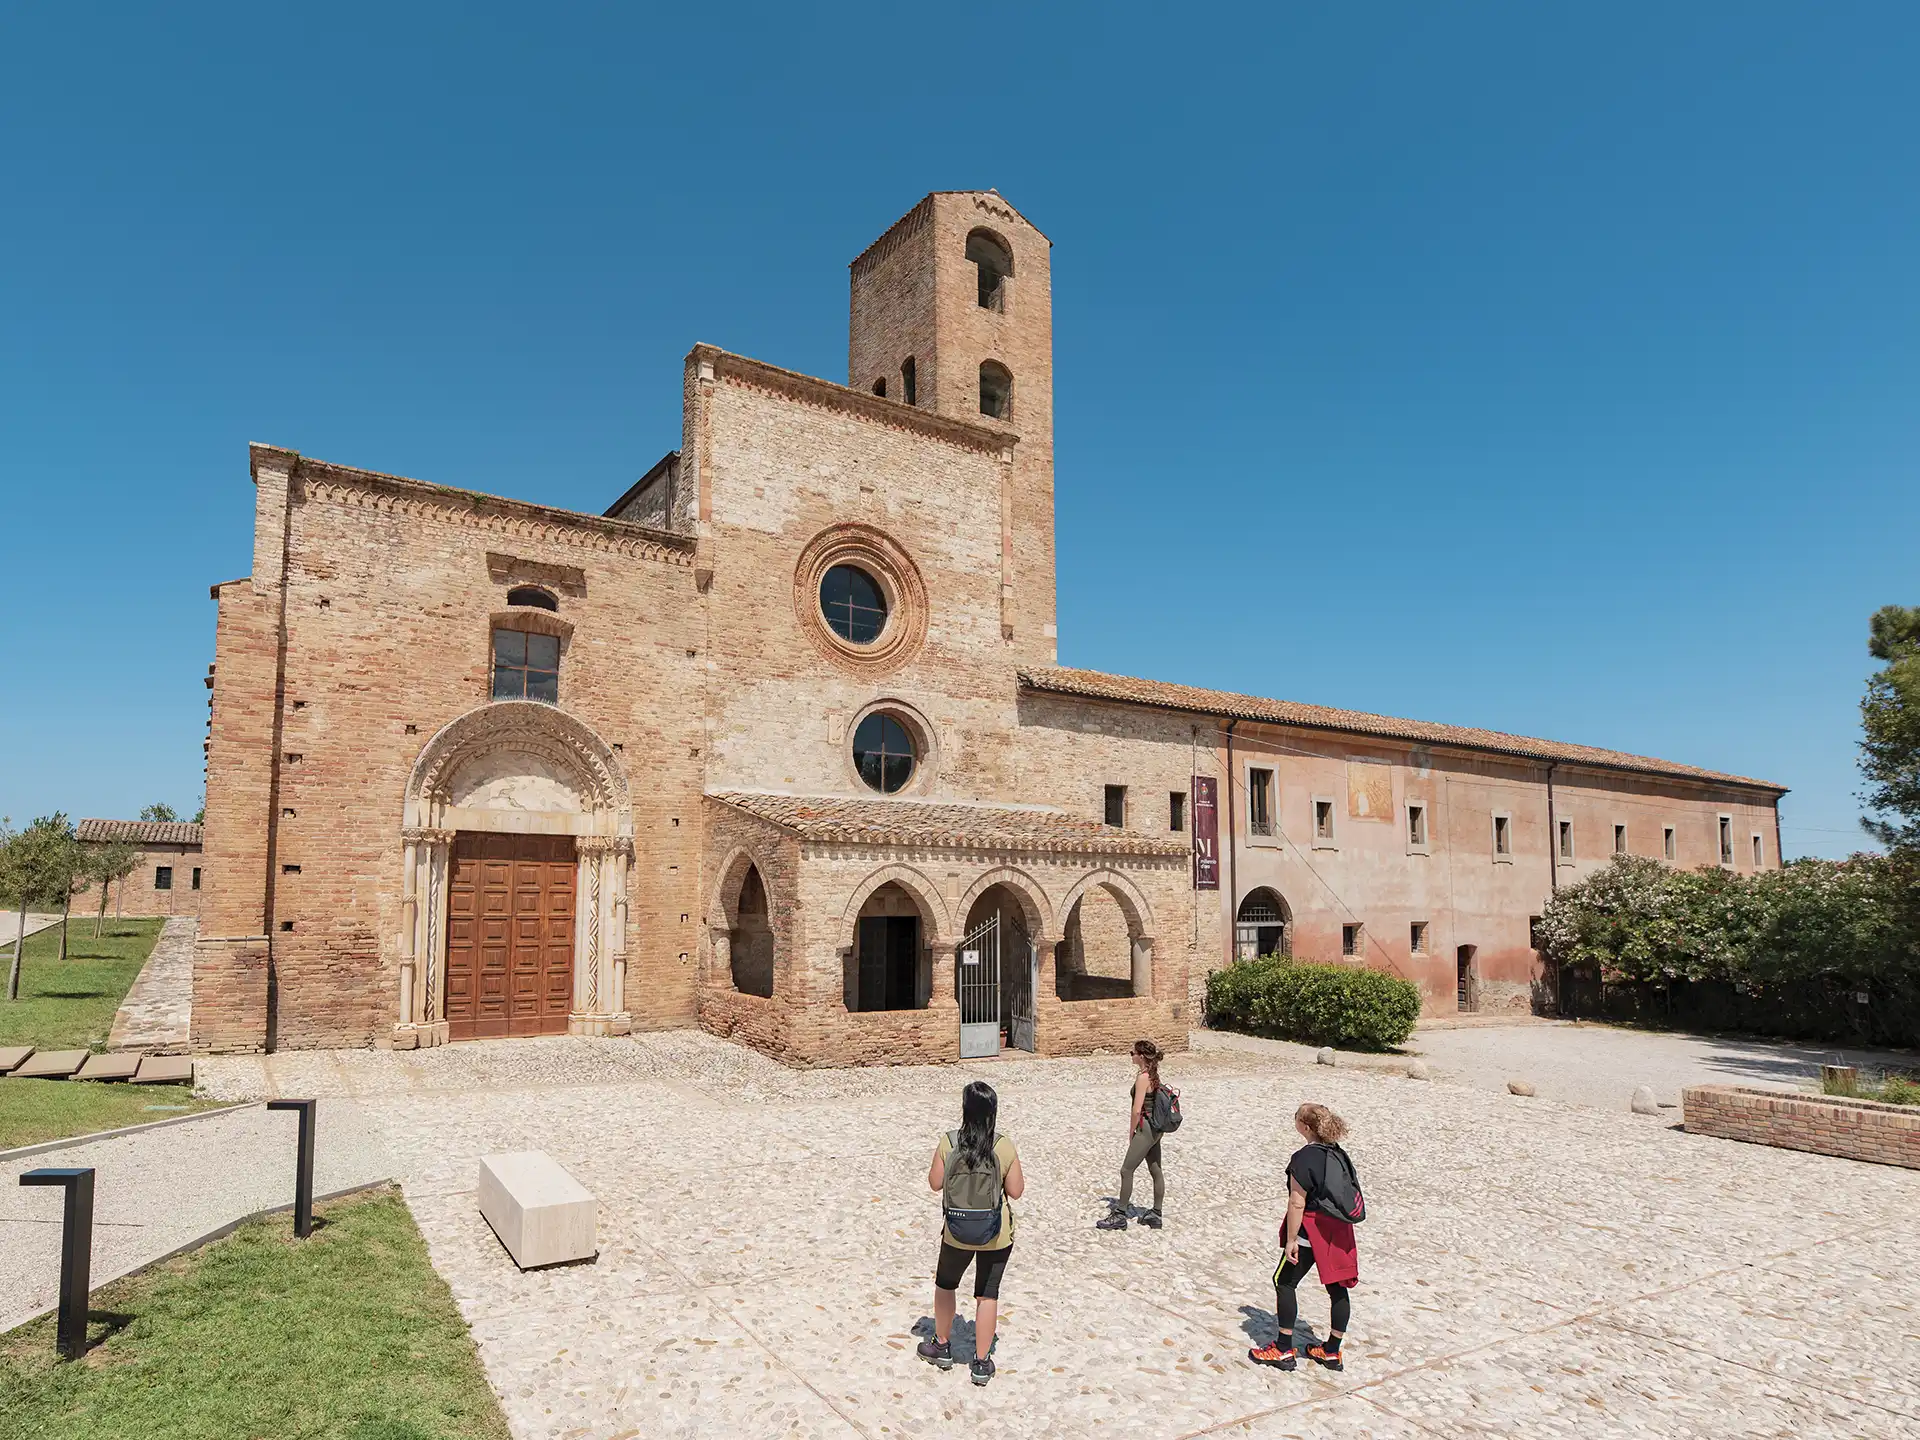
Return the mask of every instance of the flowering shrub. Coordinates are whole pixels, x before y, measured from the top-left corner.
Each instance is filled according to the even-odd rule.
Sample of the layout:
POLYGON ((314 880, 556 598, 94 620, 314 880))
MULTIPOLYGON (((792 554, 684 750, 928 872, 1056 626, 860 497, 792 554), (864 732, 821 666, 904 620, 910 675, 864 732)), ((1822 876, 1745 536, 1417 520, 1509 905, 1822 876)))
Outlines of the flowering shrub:
POLYGON ((1913 1043, 1920 1034, 1920 895, 1909 860, 1860 854, 1846 861, 1803 860, 1748 878, 1724 870, 1678 871, 1651 859, 1619 856, 1604 869, 1555 893, 1541 922, 1541 945, 1550 964, 1592 968, 1607 987, 1664 990, 1668 1017, 1692 1016, 1708 1003, 1727 1023, 1801 1034, 1913 1043))

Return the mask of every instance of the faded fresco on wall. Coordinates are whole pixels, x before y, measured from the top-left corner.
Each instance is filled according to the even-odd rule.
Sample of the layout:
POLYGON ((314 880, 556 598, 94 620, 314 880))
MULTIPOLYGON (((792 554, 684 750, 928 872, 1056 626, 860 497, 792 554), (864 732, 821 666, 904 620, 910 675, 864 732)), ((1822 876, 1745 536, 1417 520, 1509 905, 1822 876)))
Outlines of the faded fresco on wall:
POLYGON ((1361 759, 1348 759, 1347 766, 1349 817, 1358 820, 1392 821, 1394 814, 1391 767, 1387 762, 1361 759))

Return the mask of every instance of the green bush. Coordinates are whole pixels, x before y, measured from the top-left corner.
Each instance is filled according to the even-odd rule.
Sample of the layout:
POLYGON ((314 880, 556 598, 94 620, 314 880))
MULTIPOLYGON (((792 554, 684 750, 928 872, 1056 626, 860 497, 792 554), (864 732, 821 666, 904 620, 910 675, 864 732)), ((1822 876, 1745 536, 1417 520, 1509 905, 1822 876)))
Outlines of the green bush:
POLYGON ((1213 1027, 1352 1049, 1383 1050, 1404 1044, 1420 1015, 1421 992, 1412 982, 1365 968, 1297 962, 1287 957, 1271 956, 1234 963, 1209 975, 1207 991, 1208 1020, 1213 1027))

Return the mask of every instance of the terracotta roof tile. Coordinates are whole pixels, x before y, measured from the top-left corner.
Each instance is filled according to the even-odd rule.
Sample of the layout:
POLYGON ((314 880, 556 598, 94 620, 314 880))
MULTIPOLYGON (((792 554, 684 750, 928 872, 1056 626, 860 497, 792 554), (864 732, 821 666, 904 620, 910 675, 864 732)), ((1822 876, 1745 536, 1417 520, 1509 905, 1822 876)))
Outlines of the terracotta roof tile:
POLYGON ((1054 667, 1021 670, 1020 684, 1035 691, 1167 708, 1225 718, 1327 729, 1400 741, 1451 745, 1538 760, 1549 760, 1613 769, 1704 780, 1786 793, 1787 788, 1770 782, 1617 751, 1521 736, 1485 729, 1403 719, 1077 669, 1054 667))
POLYGON ((200 846, 203 842, 203 825, 193 822, 167 821, 119 820, 91 818, 79 821, 76 831, 77 839, 83 842, 98 843, 122 841, 138 845, 161 844, 200 846))
POLYGON ((796 833, 803 839, 874 845, 933 845, 961 849, 1027 849, 1185 857, 1191 849, 1186 837, 1160 836, 1119 829, 1053 811, 907 801, 715 791, 709 797, 796 833))

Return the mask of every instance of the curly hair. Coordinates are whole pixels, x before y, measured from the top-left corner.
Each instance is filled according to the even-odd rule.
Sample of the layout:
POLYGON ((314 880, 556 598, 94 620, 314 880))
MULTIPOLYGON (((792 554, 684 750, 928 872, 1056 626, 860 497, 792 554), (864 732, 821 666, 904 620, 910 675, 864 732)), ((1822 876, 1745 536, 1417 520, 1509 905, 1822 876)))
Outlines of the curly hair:
POLYGON ((1295 1117, 1296 1122, 1310 1131, 1317 1142, 1330 1145, 1339 1143, 1348 1133, 1347 1123, 1327 1106, 1307 1101, 1298 1107, 1295 1117))

